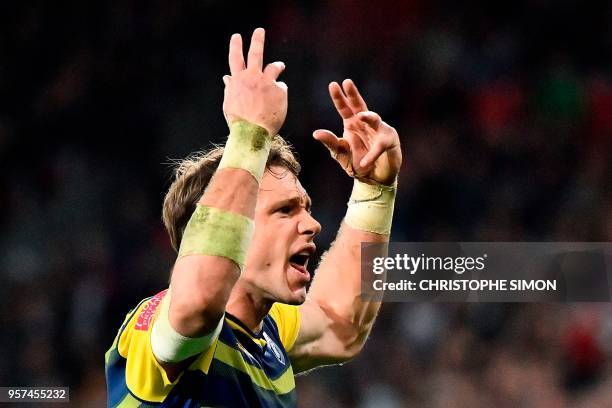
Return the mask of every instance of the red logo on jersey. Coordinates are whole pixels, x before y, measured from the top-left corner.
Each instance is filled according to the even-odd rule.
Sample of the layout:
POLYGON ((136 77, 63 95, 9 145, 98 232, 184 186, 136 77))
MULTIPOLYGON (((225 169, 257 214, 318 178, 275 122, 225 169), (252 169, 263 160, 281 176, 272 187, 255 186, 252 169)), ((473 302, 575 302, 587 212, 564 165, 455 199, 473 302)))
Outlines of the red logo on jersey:
POLYGON ((135 326, 135 330, 139 330, 146 331, 148 330, 153 316, 158 306, 166 294, 167 289, 157 294, 148 301, 143 308, 138 317, 135 326))

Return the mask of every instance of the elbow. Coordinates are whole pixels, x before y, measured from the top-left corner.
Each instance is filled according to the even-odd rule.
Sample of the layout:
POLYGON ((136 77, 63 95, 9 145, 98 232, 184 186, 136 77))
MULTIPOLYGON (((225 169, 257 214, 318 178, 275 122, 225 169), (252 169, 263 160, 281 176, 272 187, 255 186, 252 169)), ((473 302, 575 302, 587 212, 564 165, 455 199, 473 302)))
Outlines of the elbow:
POLYGON ((231 260, 222 257, 197 255, 198 256, 188 256, 177 259, 170 283, 171 288, 170 321, 177 332, 188 337, 198 337, 206 334, 215 329, 217 324, 222 317, 231 292, 240 275, 237 265, 231 260))
POLYGON ((324 306, 320 306, 326 313, 329 318, 330 323, 328 329, 333 334, 331 338, 335 339, 328 344, 330 354, 334 360, 334 363, 345 363, 355 358, 363 349, 373 325, 373 321, 364 322, 362 319, 348 318, 333 312, 331 308, 324 306))
POLYGON ((320 365, 341 365, 349 362, 356 358, 363 348, 365 344, 361 343, 353 343, 344 345, 327 356, 325 357, 321 357, 320 360, 324 362, 320 365))
POLYGON ((365 341, 358 338, 354 341, 347 344, 345 344, 341 357, 343 361, 341 362, 348 362, 352 360, 360 354, 363 349, 365 345, 365 341))
POLYGON ((364 347, 367 337, 368 332, 363 331, 359 330, 352 330, 351 335, 344 338, 339 349, 335 354, 336 359, 336 363, 342 364, 348 362, 352 360, 360 354, 364 347))

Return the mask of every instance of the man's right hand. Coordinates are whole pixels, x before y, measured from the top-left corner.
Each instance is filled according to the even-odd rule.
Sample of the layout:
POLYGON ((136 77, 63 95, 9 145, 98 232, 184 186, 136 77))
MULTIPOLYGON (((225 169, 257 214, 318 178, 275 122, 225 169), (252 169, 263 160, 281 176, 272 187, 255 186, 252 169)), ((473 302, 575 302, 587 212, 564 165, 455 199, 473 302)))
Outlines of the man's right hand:
POLYGON ((275 135, 283 125, 287 111, 287 87, 285 83, 276 81, 278 77, 285 68, 284 62, 274 62, 267 65, 262 71, 265 34, 264 28, 258 28, 253 32, 246 66, 243 53, 241 34, 233 34, 230 41, 229 54, 229 63, 231 75, 227 75, 223 77, 225 85, 223 108, 225 117, 229 125, 238 120, 245 120, 265 128, 271 136, 275 135))

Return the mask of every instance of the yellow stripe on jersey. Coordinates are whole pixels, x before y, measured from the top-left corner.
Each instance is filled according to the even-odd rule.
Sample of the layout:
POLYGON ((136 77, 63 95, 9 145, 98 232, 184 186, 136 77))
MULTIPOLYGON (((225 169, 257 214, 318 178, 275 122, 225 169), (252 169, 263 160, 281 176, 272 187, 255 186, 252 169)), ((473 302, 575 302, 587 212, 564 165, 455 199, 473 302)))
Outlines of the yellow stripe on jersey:
POLYGON ((142 402, 140 401, 131 394, 128 393, 124 399, 122 400, 120 404, 115 407, 117 408, 135 408, 140 407, 142 402))
POLYGON ((243 361, 241 352, 227 345, 221 341, 218 341, 214 358, 248 375, 255 384, 262 388, 275 391, 278 394, 284 394, 291 391, 295 388, 295 380, 291 365, 277 380, 271 380, 262 369, 253 366, 243 361))
MULTIPOLYGON (((291 407, 295 402, 295 383, 293 371, 289 361, 281 359, 275 352, 278 364, 285 367, 273 375, 265 368, 256 364, 244 355, 228 341, 237 341, 232 333, 242 332, 260 346, 266 346, 271 337, 264 337, 268 340, 255 338, 237 323, 225 318, 226 328, 231 330, 222 332, 222 336, 215 341, 208 350, 198 356, 194 362, 171 383, 165 371, 155 358, 151 348, 151 330, 158 313, 163 293, 144 301, 128 314, 110 350, 105 356, 108 371, 109 381, 117 391, 123 383, 125 387, 125 396, 115 396, 114 406, 125 407, 136 407, 145 402, 158 403, 163 402, 185 375, 189 371, 189 380, 193 380, 193 372, 199 371, 212 376, 210 382, 216 384, 229 384, 237 378, 231 375, 218 382, 214 379, 225 375, 222 367, 227 367, 233 371, 249 377, 257 395, 261 392, 271 394, 262 398, 268 398, 291 407), (113 369, 122 365, 124 368, 119 378, 113 369), (113 361, 120 356, 122 361, 113 361), (275 395, 281 399, 274 400, 275 395)), ((265 323, 264 332, 273 337, 275 343, 279 341, 286 350, 292 347, 297 337, 300 325, 300 316, 298 307, 275 303, 269 313, 278 330, 277 334, 269 319, 265 323)), ((220 393, 222 388, 212 388, 207 391, 214 397, 216 390, 220 393)), ((246 354, 250 353, 242 346, 246 354)), ((227 401, 236 401, 229 397, 227 401)), ((239 341, 237 347, 242 347, 239 341)), ((207 377, 201 377, 205 382, 207 377)))
POLYGON ((266 342, 263 338, 257 338, 255 337, 241 326, 235 322, 229 319, 226 319, 226 322, 233 328, 231 329, 237 330, 247 335, 253 341, 261 347, 263 348, 265 346, 266 342))
MULTIPOLYGON (((155 402, 162 402, 182 376, 182 372, 173 382, 169 380, 166 372, 155 358, 151 348, 151 342, 150 338, 152 326, 159 310, 158 308, 153 316, 146 330, 139 330, 135 329, 138 319, 132 319, 121 335, 118 345, 119 354, 127 359, 125 375, 125 380, 128 387, 133 394, 140 399, 155 402)), ((207 374, 214 352, 214 344, 193 362, 189 369, 199 369, 207 374)), ((135 313, 141 313, 148 303, 144 303, 135 313)))
POLYGON ((147 299, 145 299, 133 310, 127 313, 122 324, 120 329, 117 333, 110 348, 105 354, 105 363, 108 364, 110 356, 112 351, 116 348, 119 341, 119 338, 126 323, 136 312, 138 312, 147 299))
POLYGON ((274 303, 270 310, 269 314, 275 321, 279 331, 279 335, 286 351, 289 352, 295 343, 300 327, 300 314, 298 306, 289 305, 280 303, 274 303))

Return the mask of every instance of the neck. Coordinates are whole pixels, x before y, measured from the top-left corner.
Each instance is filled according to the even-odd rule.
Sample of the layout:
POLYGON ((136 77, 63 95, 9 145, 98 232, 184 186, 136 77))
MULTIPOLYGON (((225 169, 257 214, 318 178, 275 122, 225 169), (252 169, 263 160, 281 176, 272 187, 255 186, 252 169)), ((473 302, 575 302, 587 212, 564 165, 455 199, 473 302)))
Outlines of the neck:
POLYGON ((231 293, 225 310, 237 318, 252 331, 256 333, 261 330, 263 318, 267 315, 273 303, 263 298, 248 290, 240 280, 239 280, 234 287, 231 293))

